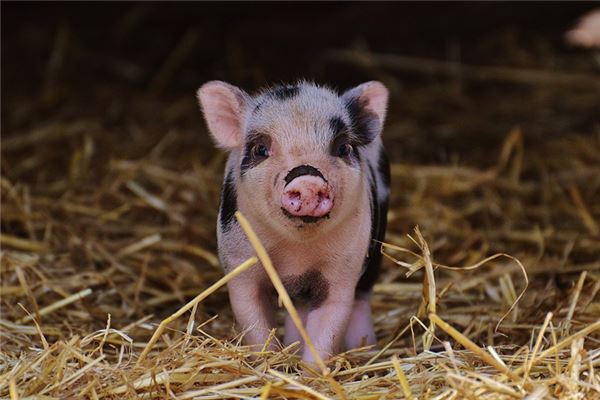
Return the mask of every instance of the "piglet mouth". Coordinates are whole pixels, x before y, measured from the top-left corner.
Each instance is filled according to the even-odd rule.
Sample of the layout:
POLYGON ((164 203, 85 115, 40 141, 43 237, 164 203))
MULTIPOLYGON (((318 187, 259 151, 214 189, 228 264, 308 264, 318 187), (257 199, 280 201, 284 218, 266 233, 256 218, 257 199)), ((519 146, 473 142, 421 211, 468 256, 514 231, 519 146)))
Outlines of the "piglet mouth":
POLYGON ((304 223, 316 223, 330 218, 330 214, 329 213, 325 215, 317 217, 318 216, 297 216, 292 214, 284 208, 282 207, 281 209, 284 215, 290 219, 293 220, 298 220, 303 222, 304 223))

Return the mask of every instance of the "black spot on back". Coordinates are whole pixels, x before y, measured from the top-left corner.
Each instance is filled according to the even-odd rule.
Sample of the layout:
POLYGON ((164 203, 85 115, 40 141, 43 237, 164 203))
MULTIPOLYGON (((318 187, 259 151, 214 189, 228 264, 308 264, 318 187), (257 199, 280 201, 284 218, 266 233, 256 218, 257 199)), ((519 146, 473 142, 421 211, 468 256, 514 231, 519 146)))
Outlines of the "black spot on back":
POLYGON ((233 177, 233 171, 229 170, 224 181, 221 198, 220 209, 220 222, 222 230, 226 231, 230 229, 231 225, 234 221, 234 215, 237 209, 237 195, 234 184, 233 177))
POLYGON ((369 144, 377 135, 380 128, 380 123, 376 114, 366 109, 359 97, 352 97, 346 101, 346 108, 352 123, 352 132, 356 135, 358 144, 363 145, 369 144))
POLYGON ((313 309, 317 308, 327 299, 329 292, 329 284, 321 272, 316 269, 311 269, 300 275, 289 277, 285 277, 282 282, 291 299, 296 307, 301 308, 313 309))
POLYGON ((299 94, 300 88, 297 86, 277 86, 268 93, 273 97, 279 100, 284 100, 289 99, 294 97, 299 94))
POLYGON ((356 287, 356 297, 361 297, 366 295, 370 292, 378 277, 382 259, 382 255, 380 251, 381 247, 381 242, 384 241, 387 222, 388 201, 379 202, 378 196, 376 178, 373 169, 369 166, 372 181, 371 186, 371 239, 368 250, 368 254, 364 262, 363 273, 356 287))
POLYGON ((389 188, 391 183, 391 177, 390 166, 388 158, 383 146, 381 146, 379 154, 378 165, 378 171, 380 175, 383 179, 384 184, 389 188))

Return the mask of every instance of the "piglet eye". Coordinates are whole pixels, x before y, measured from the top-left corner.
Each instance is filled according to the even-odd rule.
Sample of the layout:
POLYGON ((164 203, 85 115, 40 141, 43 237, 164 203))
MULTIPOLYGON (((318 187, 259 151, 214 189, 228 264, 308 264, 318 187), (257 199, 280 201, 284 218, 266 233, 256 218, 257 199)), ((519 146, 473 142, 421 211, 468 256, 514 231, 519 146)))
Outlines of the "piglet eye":
POLYGON ((257 158, 265 158, 269 157, 269 150, 266 145, 262 144, 258 143, 260 144, 255 144, 252 148, 252 155, 257 158))
POLYGON ((339 157, 346 157, 350 155, 352 153, 353 149, 352 145, 348 143, 342 143, 337 147, 336 151, 336 155, 339 157))

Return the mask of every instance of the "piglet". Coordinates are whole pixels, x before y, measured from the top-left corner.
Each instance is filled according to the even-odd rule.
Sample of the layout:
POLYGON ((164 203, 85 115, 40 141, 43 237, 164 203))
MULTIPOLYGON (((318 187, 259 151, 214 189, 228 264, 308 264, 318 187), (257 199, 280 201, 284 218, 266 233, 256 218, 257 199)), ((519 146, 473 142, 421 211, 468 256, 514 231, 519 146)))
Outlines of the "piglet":
MULTIPOLYGON (((255 253, 234 216, 237 209, 246 216, 267 250, 319 354, 325 359, 343 350, 376 343, 371 313, 370 296, 381 265, 380 243, 384 238, 389 195, 390 171, 380 136, 386 114, 388 91, 379 81, 367 82, 340 94, 330 89, 307 82, 273 87, 252 96, 239 88, 221 81, 212 81, 203 85, 197 93, 209 130, 217 146, 229 152, 226 166, 217 226, 219 260, 227 272, 255 253)), ((265 343, 275 323, 276 293, 263 267, 255 266, 230 281, 228 286, 231 304, 237 321, 246 332, 245 341, 252 345, 265 343)), ((302 339, 291 318, 286 316, 284 341, 286 345, 302 339)), ((315 363, 311 353, 304 347, 301 354, 305 361, 315 363)))

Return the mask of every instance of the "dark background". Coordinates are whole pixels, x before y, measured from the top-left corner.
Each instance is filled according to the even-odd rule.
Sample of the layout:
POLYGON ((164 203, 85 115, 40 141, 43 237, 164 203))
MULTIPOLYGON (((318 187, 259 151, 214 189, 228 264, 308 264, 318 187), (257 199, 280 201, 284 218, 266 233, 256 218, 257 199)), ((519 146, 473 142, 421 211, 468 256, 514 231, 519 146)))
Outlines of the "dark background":
POLYGON ((198 38, 166 88, 166 92, 185 93, 207 79, 226 79, 252 89, 271 82, 294 80, 300 77, 329 82, 338 86, 348 86, 368 77, 338 65, 327 65, 324 61, 329 50, 360 46, 375 51, 447 59, 452 46, 460 45, 461 62, 499 65, 541 66, 539 60, 524 55, 507 58, 500 43, 491 41, 494 35, 512 35, 513 44, 543 53, 555 49, 565 50, 561 36, 582 13, 593 8, 595 3, 435 3, 171 3, 55 3, 2 2, 3 77, 5 94, 35 90, 42 84, 48 59, 58 30, 63 27, 69 30, 69 43, 73 48, 66 56, 64 73, 61 77, 65 83, 93 84, 101 79, 129 84, 138 89, 149 88, 153 75, 188 31, 197 32, 198 38), (123 71, 119 71, 110 61, 123 63, 123 71))
MULTIPOLYGON (((524 125, 526 139, 535 141, 570 130, 587 130, 595 120, 589 102, 576 100, 595 93, 576 87, 549 88, 503 82, 464 81, 421 71, 392 70, 333 60, 333 50, 354 49, 477 65, 502 66, 547 70, 595 72, 592 58, 565 45, 563 35, 582 13, 593 8, 595 3, 165 3, 24 3, 2 2, 2 132, 7 136, 47 119, 102 116, 100 122, 110 129, 132 120, 142 124, 151 117, 158 134, 146 133, 149 146, 159 133, 174 127, 201 130, 204 126, 194 103, 195 90, 206 80, 224 79, 251 91, 267 84, 306 78, 344 89, 370 79, 381 79, 391 88, 392 96, 388 127, 392 159, 426 162, 447 162, 458 157, 467 162, 486 162, 488 155, 470 149, 496 147, 506 132, 516 124, 524 125), (171 107, 184 104, 174 117, 161 117, 171 107)), ((114 140, 131 140, 126 132, 114 140)), ((193 138, 208 146, 206 138, 193 138)))

